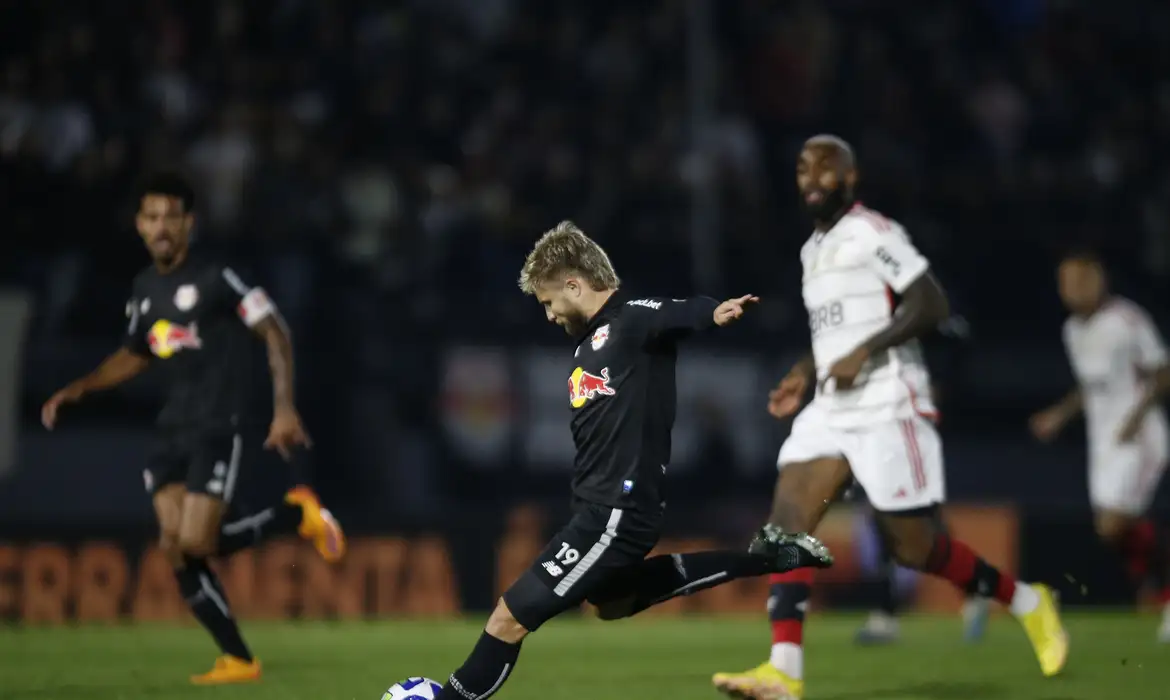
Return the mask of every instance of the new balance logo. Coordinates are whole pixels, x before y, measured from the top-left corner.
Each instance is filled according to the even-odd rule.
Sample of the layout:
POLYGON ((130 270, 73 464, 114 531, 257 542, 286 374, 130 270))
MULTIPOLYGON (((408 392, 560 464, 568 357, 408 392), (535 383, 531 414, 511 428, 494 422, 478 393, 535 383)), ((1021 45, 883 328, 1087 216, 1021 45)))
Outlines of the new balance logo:
POLYGON ((562 568, 559 565, 552 561, 547 561, 542 563, 542 565, 548 572, 554 578, 561 576, 564 572, 562 568))
POLYGON ((641 306, 655 310, 661 309, 662 302, 649 299, 639 299, 637 300, 632 300, 627 302, 627 305, 636 306, 641 306))

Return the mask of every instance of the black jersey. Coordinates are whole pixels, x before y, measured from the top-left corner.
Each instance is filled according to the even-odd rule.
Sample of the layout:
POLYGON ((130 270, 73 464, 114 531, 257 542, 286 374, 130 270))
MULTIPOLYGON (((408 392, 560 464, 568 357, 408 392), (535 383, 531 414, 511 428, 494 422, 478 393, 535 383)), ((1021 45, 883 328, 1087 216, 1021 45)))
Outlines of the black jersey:
POLYGON ((248 287, 231 268, 192 254, 177 268, 164 274, 152 266, 137 274, 126 310, 129 319, 123 345, 138 354, 151 358, 168 376, 168 398, 158 420, 161 427, 194 432, 235 432, 250 416, 250 396, 256 365, 251 326, 272 313, 273 307, 261 289, 248 287))
POLYGON ((631 298, 619 291, 612 295, 579 339, 567 385, 572 413, 571 428, 576 450, 575 466, 572 484, 574 499, 607 507, 657 512, 664 506, 661 484, 671 457, 671 434, 676 414, 676 371, 677 341, 690 333, 715 326, 713 316, 719 302, 702 296, 688 299, 631 298))

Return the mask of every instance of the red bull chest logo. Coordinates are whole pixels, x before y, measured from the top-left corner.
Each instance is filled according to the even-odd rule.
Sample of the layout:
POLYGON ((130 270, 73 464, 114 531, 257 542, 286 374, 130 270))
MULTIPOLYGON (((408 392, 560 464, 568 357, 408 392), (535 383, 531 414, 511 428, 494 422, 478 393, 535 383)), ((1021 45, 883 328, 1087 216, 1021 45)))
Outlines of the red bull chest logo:
POLYGON ((202 343, 195 324, 187 326, 160 319, 152 325, 147 335, 148 343, 152 353, 161 359, 166 359, 171 357, 177 352, 184 349, 201 349, 202 343))
POLYGON ((580 408, 588 401, 598 396, 612 396, 617 392, 609 386, 610 378, 608 368, 600 369, 600 375, 595 375, 577 367, 568 379, 570 403, 573 408, 580 408))

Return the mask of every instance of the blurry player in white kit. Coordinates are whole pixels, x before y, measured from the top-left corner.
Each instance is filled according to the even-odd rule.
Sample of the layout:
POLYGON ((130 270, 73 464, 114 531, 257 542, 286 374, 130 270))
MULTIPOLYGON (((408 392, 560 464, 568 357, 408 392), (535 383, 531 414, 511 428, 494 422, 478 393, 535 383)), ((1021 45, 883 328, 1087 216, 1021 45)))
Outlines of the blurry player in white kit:
MULTIPOLYGON (((1100 260, 1088 251, 1066 256, 1059 267, 1059 293, 1071 314, 1063 327, 1063 339, 1078 385, 1058 403, 1032 417, 1031 430, 1042 442, 1052 440, 1069 421, 1084 411, 1089 445, 1089 493, 1099 537, 1122 552, 1135 583, 1140 586, 1147 574, 1167 575, 1168 552, 1165 539, 1146 515, 1170 456, 1170 428, 1160 403, 1170 389, 1170 361, 1165 344, 1146 311, 1129 300, 1108 294, 1106 277, 1100 260)), ((1161 595, 1164 611, 1158 640, 1170 644, 1170 589, 1163 588, 1161 595)))
MULTIPOLYGON (((813 532, 832 501, 856 478, 875 510, 894 557, 902 565, 944 578, 966 593, 993 598, 1008 606, 1024 625, 1046 676, 1062 670, 1069 645, 1050 592, 1045 587, 1019 583, 980 558, 966 545, 936 528, 937 508, 945 499, 942 444, 934 426, 929 377, 917 338, 934 330, 950 313, 946 296, 901 226, 854 201, 857 172, 851 147, 838 137, 820 135, 806 142, 798 160, 797 180, 803 202, 815 222, 815 232, 802 249, 803 295, 810 319, 813 352, 790 371, 770 397, 769 409, 775 416, 796 413, 809 386, 816 382, 816 397, 798 415, 778 457, 779 472, 768 529, 813 532)), ((733 697, 773 700, 803 697, 803 623, 812 581, 811 568, 771 577, 772 596, 768 603, 774 639, 770 660, 743 673, 718 673, 712 678, 716 688, 733 697)))

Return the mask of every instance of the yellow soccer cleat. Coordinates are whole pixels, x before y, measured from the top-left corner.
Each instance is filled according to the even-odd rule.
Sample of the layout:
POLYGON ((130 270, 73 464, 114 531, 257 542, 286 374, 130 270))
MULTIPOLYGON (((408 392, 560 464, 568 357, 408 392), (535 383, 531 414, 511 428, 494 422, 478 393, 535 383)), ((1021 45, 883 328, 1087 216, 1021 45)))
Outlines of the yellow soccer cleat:
POLYGON ((711 680, 715 688, 727 696, 741 700, 800 700, 803 696, 803 681, 792 678, 777 669, 769 661, 742 673, 716 673, 711 680))
POLYGON ((261 663, 257 660, 247 661, 233 656, 225 655, 217 658, 213 668, 206 673, 192 676, 190 682, 196 685, 219 685, 248 683, 260 681, 261 676, 261 663))
POLYGON ((344 556, 346 549, 346 540, 342 528, 330 512, 322 507, 316 494, 307 487, 299 486, 289 491, 285 497, 285 502, 299 506, 302 510, 302 519, 298 531, 301 537, 312 542, 319 553, 327 562, 334 563, 338 561, 344 556))
POLYGON ((1037 656, 1043 674, 1047 677, 1057 675, 1064 667, 1067 660, 1069 645, 1068 635, 1062 624, 1056 602, 1053 593, 1049 587, 1039 584, 1031 584, 1039 597, 1039 603, 1033 611, 1021 616, 1021 621, 1037 656))

